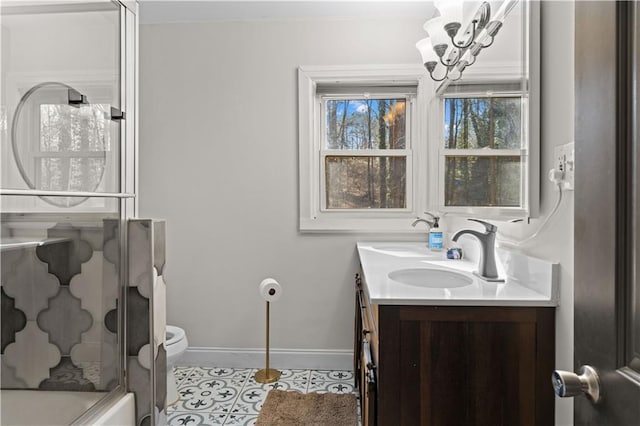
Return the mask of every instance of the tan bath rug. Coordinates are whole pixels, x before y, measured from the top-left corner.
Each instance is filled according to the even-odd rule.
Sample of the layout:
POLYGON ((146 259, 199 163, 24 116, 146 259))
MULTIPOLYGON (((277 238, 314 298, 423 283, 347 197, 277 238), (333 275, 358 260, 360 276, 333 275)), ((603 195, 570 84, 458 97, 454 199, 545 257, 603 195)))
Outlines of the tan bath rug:
POLYGON ((335 426, 357 426, 357 406, 355 394, 310 393, 306 394, 290 391, 270 390, 267 396, 257 419, 256 426, 306 426, 310 425, 335 426))

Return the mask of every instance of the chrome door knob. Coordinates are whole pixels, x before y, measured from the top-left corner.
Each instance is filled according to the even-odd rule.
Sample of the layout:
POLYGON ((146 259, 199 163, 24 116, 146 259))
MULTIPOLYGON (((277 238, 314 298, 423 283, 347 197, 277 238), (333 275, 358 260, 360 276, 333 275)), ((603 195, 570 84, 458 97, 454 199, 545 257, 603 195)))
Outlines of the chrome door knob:
POLYGON ((560 370, 554 370, 552 377, 552 381, 555 393, 560 397, 572 397, 580 395, 584 393, 588 399, 595 403, 600 400, 599 379, 596 371, 592 366, 585 365, 580 368, 579 374, 560 370))

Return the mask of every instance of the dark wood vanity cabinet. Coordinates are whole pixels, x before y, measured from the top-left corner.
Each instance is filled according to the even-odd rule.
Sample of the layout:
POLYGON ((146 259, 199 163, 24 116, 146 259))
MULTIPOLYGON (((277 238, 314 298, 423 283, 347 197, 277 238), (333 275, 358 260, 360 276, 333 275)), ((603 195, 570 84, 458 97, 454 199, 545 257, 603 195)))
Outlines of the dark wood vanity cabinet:
POLYGON ((550 380, 554 366, 555 346, 554 307, 433 306, 371 305, 361 275, 356 275, 356 335, 354 349, 356 380, 361 396, 363 425, 489 425, 493 426, 550 425, 554 424, 554 395, 550 380))

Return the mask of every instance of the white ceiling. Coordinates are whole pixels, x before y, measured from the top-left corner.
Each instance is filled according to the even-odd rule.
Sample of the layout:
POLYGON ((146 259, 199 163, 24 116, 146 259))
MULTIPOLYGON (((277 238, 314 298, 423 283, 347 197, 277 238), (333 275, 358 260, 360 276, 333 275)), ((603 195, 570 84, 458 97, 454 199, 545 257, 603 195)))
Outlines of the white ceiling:
POLYGON ((195 1, 189 0, 139 0, 140 6, 139 16, 141 24, 172 22, 190 22, 246 20, 295 19, 340 18, 400 18, 413 17, 427 19, 433 16, 435 10, 431 1, 405 0, 368 1, 358 0, 291 0, 285 1, 255 0, 251 1, 239 0, 232 1, 204 0, 195 1))

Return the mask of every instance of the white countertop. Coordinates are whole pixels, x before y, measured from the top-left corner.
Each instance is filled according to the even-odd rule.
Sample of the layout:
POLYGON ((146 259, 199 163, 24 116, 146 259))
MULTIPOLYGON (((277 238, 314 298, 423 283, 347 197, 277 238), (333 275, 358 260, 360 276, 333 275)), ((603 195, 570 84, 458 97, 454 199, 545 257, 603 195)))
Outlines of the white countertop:
POLYGON ((466 260, 446 260, 446 252, 431 252, 424 242, 357 242, 357 248, 370 300, 372 304, 393 305, 493 306, 558 306, 558 263, 531 257, 518 253, 498 249, 498 268, 500 276, 506 278, 504 283, 487 282, 472 274, 477 268, 477 263, 466 260), (392 270, 426 268, 452 270, 463 274, 472 279, 471 284, 462 287, 450 288, 434 288, 410 285, 389 279, 388 275, 392 270))

